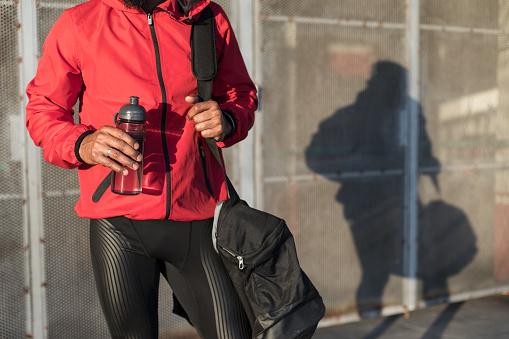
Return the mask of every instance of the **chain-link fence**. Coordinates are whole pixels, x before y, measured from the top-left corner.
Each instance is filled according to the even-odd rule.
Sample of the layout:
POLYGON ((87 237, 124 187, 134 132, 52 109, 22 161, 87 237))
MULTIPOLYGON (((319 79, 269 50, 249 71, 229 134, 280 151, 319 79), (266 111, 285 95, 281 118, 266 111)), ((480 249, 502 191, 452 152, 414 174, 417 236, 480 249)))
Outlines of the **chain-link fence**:
MULTIPOLYGON (((504 291, 509 288, 509 184, 506 127, 509 127, 509 103, 503 93, 509 85, 508 64, 509 0, 471 1, 365 0, 323 1, 225 0, 217 2, 226 10, 237 33, 249 69, 260 88, 261 104, 254 131, 243 145, 227 151, 227 165, 235 184, 241 186, 241 194, 252 194, 255 206, 285 218, 295 236, 301 264, 321 293, 328 309, 323 323, 349 321, 376 314, 402 312, 438 301, 452 301, 504 291)), ((0 135, 0 201, 2 208, 0 223, 0 338, 40 337, 61 338, 79 337, 104 338, 108 336, 96 294, 88 251, 88 221, 77 218, 72 208, 78 197, 77 173, 46 164, 23 130, 24 88, 31 77, 46 34, 64 9, 79 3, 59 0, 19 1, 0 0, 0 123, 6 127, 0 135)), ((160 314, 161 337, 197 337, 191 326, 171 313, 171 290, 161 283, 160 314)))

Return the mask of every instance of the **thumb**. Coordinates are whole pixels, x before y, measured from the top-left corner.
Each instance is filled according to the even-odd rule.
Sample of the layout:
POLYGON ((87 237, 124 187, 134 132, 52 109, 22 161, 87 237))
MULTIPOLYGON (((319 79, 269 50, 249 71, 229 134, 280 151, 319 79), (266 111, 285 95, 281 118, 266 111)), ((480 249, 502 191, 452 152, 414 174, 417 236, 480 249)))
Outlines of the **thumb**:
POLYGON ((185 96, 185 101, 191 104, 195 104, 199 102, 199 97, 196 95, 185 96))

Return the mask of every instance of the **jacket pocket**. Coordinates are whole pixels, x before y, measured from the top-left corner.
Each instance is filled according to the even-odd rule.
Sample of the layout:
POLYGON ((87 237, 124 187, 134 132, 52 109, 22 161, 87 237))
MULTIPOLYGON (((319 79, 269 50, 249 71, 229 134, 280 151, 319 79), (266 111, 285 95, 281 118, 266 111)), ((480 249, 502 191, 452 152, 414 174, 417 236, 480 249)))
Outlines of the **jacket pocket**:
POLYGON ((96 203, 100 200, 103 195, 110 186, 111 184, 111 177, 112 173, 110 172, 101 182, 95 191, 92 196, 92 200, 95 204, 96 203))

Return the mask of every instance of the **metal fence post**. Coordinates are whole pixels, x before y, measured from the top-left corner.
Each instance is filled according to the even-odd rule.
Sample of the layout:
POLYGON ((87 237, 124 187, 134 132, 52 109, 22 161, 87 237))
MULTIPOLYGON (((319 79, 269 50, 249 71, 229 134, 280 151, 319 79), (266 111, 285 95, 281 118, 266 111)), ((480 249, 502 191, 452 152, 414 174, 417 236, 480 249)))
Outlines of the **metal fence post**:
POLYGON ((419 53, 420 43, 419 24, 420 0, 406 0, 406 20, 407 24, 406 33, 406 58, 408 70, 408 98, 406 107, 408 116, 407 143, 405 158, 404 217, 404 272, 405 272, 403 297, 404 305, 408 311, 415 310, 417 303, 417 298, 418 294, 417 287, 418 283, 416 274, 417 270, 417 247, 418 215, 418 194, 417 190, 418 178, 418 143, 419 137, 418 118, 420 102, 420 80, 419 53))
MULTIPOLYGON (((47 330, 44 262, 43 233, 43 216, 41 172, 41 162, 40 151, 35 147, 22 123, 19 133, 23 136, 21 145, 22 159, 23 193, 25 202, 24 209, 24 227, 26 275, 27 311, 26 329, 28 337, 36 339, 47 338, 47 330)), ((37 66, 37 39, 38 35, 37 28, 36 3, 32 0, 22 0, 18 3, 19 36, 19 53, 20 75, 19 87, 21 104, 20 118, 24 120, 27 101, 25 93, 26 86, 35 75, 37 66)))
MULTIPOLYGON (((255 56, 254 43, 255 37, 254 4, 254 0, 238 0, 238 14, 239 22, 237 29, 240 47, 248 71, 253 78, 255 71, 255 56)), ((250 205, 254 205, 255 201, 255 143, 254 130, 254 126, 247 138, 239 144, 240 151, 239 154, 239 164, 240 171, 239 175, 240 185, 240 194, 250 205)))

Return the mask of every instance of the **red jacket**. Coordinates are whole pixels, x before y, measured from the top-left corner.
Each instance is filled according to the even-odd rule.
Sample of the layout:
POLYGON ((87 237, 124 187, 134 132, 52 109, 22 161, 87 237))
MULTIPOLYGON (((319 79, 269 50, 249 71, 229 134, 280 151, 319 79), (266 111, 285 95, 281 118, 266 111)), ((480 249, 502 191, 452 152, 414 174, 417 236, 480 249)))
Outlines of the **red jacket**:
POLYGON ((236 126, 235 134, 217 146, 226 147, 244 139, 252 126, 257 105, 256 91, 243 62, 234 34, 227 18, 220 6, 207 0, 200 1, 191 10, 188 17, 182 14, 176 0, 168 0, 153 11, 151 25, 147 14, 140 10, 126 8, 121 0, 91 0, 65 11, 54 25, 45 42, 36 76, 27 87, 29 102, 27 106, 26 125, 35 144, 42 147, 46 162, 65 168, 78 168, 81 195, 75 209, 78 215, 85 218, 102 218, 122 215, 134 219, 168 219, 184 221, 211 218, 217 202, 226 198, 226 189, 221 169, 205 145, 207 167, 215 197, 211 197, 206 187, 199 148, 201 137, 195 130, 193 122, 187 120, 186 115, 191 106, 184 99, 187 95, 197 94, 196 81, 191 71, 190 54, 191 20, 199 16, 202 9, 210 3, 215 17, 218 73, 213 83, 212 98, 217 101, 222 109, 232 113, 236 126), (140 97, 140 104, 146 108, 148 117, 146 140, 144 147, 143 193, 134 196, 116 195, 108 189, 97 204, 92 201, 92 194, 111 170, 101 165, 92 166, 79 162, 74 151, 76 140, 86 131, 95 130, 104 125, 114 125, 113 116, 133 95, 140 97), (79 124, 74 124, 72 108, 79 97, 79 124), (161 132, 163 122, 165 133, 161 132))

